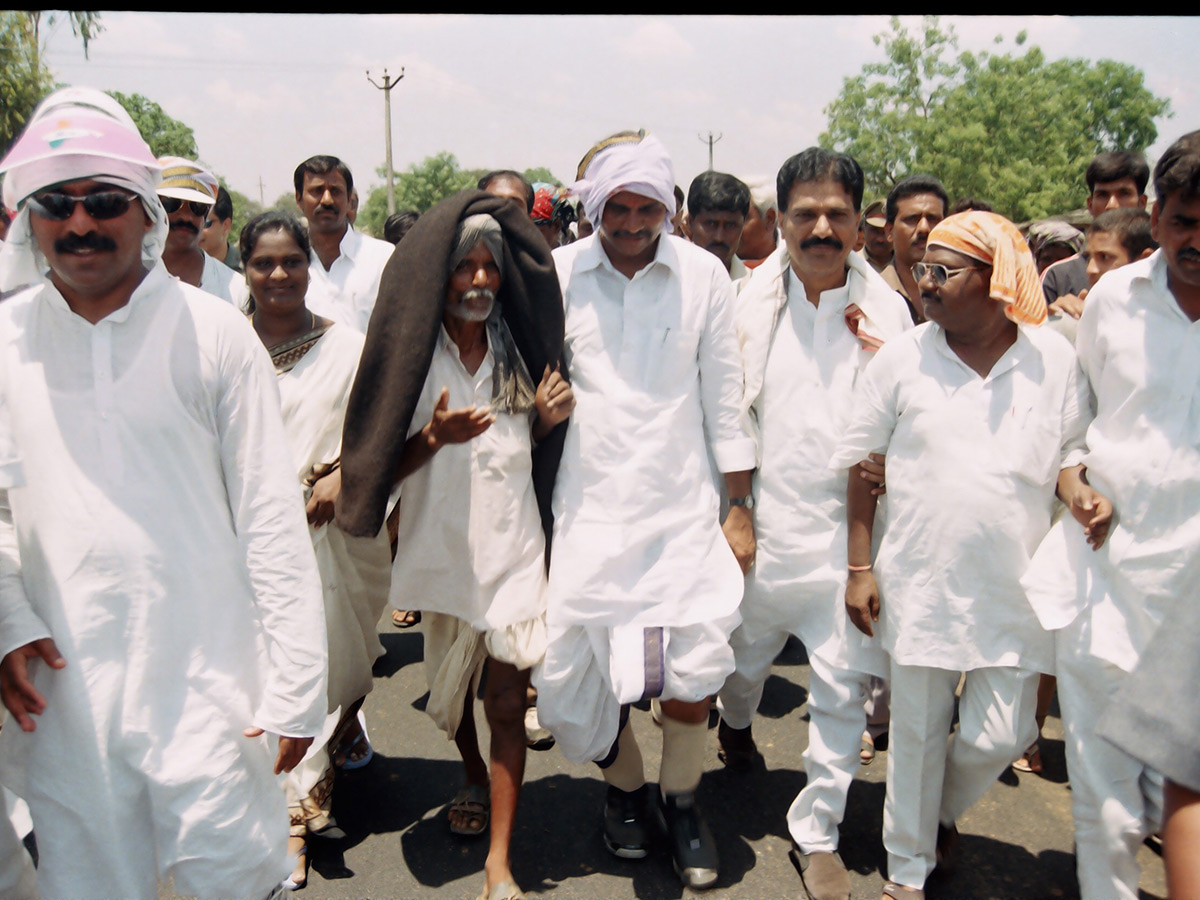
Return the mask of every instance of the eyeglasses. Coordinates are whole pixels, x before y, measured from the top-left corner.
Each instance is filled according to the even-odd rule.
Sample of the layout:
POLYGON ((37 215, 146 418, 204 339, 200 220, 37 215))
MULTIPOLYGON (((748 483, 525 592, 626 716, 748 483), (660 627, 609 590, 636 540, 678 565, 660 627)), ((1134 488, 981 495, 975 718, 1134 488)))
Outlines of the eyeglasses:
POLYGON ((938 287, 944 286, 948 279, 962 272, 987 268, 986 266, 967 266, 956 268, 949 268, 941 264, 935 264, 915 263, 912 268, 912 272, 914 279, 918 284, 926 274, 930 275, 938 287))
POLYGON ((179 198, 160 196, 160 200, 164 208, 168 214, 172 214, 176 212, 186 203, 189 209, 193 215, 199 218, 206 218, 213 204, 196 201, 185 201, 179 198))
POLYGON ((59 192, 48 192, 30 197, 27 201, 32 211, 45 220, 64 221, 71 217, 77 204, 82 204, 86 213, 92 218, 98 220, 106 220, 120 217, 128 211, 136 196, 120 191, 111 190, 95 192, 81 196, 74 196, 59 192))

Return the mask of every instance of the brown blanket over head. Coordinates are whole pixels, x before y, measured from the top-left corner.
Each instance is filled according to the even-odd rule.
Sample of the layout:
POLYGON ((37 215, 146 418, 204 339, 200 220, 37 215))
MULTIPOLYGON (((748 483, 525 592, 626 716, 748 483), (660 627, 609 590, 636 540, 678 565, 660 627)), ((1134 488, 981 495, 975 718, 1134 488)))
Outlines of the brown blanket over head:
MULTIPOLYGON (((533 380, 538 383, 547 364, 552 368, 562 360, 564 313, 558 279, 551 253, 522 205, 478 190, 467 190, 444 200, 423 214, 399 245, 384 270, 346 414, 341 461, 342 489, 337 506, 336 523, 349 534, 367 536, 378 532, 384 520, 386 505, 414 411, 431 363, 442 318, 448 274, 447 264, 460 220, 482 212, 494 217, 504 232, 503 278, 497 297, 503 317, 533 380)), ((564 422, 536 447, 533 459, 533 480, 549 545, 551 521, 550 501, 566 428, 564 422)))

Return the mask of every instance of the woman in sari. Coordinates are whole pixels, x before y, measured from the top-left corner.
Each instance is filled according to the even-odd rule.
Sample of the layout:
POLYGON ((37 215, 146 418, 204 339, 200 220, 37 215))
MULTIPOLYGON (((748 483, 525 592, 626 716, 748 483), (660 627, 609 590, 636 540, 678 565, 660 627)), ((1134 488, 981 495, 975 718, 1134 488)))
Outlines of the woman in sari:
POLYGON ((307 876, 307 836, 313 834, 335 839, 344 836, 331 814, 334 755, 342 768, 356 768, 369 762, 371 751, 357 713, 372 685, 372 664, 383 652, 375 627, 387 600, 391 565, 386 529, 373 538, 350 537, 332 523, 341 480, 338 466, 345 409, 363 345, 361 334, 315 315, 305 305, 311 244, 304 228, 293 216, 273 210, 251 220, 242 231, 240 245, 250 297, 247 311, 252 324, 271 356, 277 372, 284 422, 298 479, 304 485, 308 520, 323 584, 329 649, 328 712, 325 727, 304 759, 286 779, 290 819, 289 852, 297 858, 295 870, 283 886, 294 890, 305 885, 307 876))

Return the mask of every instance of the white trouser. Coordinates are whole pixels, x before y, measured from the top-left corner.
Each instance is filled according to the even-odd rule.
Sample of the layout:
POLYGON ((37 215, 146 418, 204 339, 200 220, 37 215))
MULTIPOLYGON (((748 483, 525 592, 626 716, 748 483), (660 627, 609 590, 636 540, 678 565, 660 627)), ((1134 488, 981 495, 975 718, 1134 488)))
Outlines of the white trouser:
POLYGON ((810 661, 808 746, 802 754, 807 778, 805 786, 789 808, 787 818, 789 833, 804 853, 837 851, 839 842, 839 827, 844 815, 849 787, 861 765, 860 754, 862 736, 866 723, 865 701, 871 676, 865 673, 833 667, 814 656, 810 661))
POLYGON ((1088 653, 1088 616, 1083 613, 1075 622, 1055 633, 1059 697, 1065 734, 1066 756, 1071 787, 1078 875, 1081 900, 1137 900, 1140 870, 1136 855, 1145 836, 1158 830, 1162 817, 1163 783, 1161 775, 1096 735, 1094 727, 1128 677, 1123 670, 1088 653))
POLYGON ((893 664, 891 668, 892 709, 883 832, 890 881, 921 889, 934 867, 937 826, 954 824, 1034 739, 1037 672, 999 666, 968 671, 959 704, 959 729, 947 743, 954 712, 955 692, 961 673, 943 669, 893 664))
MULTIPOLYGON (((803 852, 832 852, 838 848, 838 828, 844 815, 848 788, 860 766, 861 739, 866 723, 865 703, 871 675, 833 666, 814 656, 810 656, 808 745, 803 755, 807 778, 805 786, 788 811, 788 828, 793 839, 803 852)), ((735 729, 750 727, 774 660, 787 641, 789 633, 781 630, 751 644, 740 627, 730 638, 736 665, 717 698, 723 722, 735 729)))

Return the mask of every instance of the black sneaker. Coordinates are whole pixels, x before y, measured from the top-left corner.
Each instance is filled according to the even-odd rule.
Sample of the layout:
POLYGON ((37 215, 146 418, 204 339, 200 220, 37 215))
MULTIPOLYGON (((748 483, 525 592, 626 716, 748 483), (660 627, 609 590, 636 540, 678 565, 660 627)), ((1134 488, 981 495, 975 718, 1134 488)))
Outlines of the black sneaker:
POLYGON ((630 793, 608 785, 604 816, 603 836, 606 848, 615 856, 628 859, 641 859, 647 856, 648 836, 645 823, 647 792, 647 787, 645 784, 630 793))
POLYGON ((718 878, 718 859, 714 837, 696 807, 694 793, 671 795, 664 798, 660 791, 656 791, 660 801, 656 804, 659 822, 666 834, 671 850, 673 865, 683 884, 694 889, 704 889, 714 886, 718 878))

